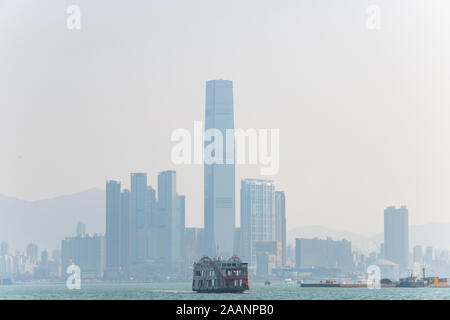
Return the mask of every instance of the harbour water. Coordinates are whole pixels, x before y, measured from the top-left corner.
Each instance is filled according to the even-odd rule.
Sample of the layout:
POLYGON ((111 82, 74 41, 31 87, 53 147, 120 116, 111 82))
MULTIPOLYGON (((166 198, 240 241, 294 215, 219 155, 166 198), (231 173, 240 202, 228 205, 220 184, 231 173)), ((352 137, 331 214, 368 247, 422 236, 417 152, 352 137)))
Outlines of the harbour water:
POLYGON ((267 286, 262 283, 251 283, 251 290, 245 293, 223 294, 205 294, 193 292, 191 288, 191 283, 147 283, 143 284, 127 283, 120 284, 102 283, 83 284, 80 290, 68 290, 64 283, 58 284, 32 284, 0 286, 0 300, 31 299, 58 299, 69 300, 73 299, 98 300, 123 299, 144 300, 150 299, 187 300, 254 300, 306 300, 323 299, 327 300, 344 299, 351 299, 364 300, 368 299, 383 300, 396 300, 411 299, 415 300, 430 299, 441 299, 450 300, 450 288, 384 288, 378 289, 356 288, 302 288, 296 284, 277 283, 267 286))

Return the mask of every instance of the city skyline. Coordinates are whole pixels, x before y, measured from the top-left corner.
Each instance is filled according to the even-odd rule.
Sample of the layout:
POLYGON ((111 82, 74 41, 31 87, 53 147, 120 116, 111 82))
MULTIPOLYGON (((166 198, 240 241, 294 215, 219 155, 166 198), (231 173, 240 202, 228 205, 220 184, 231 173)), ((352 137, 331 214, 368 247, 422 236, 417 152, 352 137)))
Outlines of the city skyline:
MULTIPOLYGON (((385 242, 379 250, 366 255, 357 250, 352 250, 352 243, 344 239, 342 240, 310 238, 296 238, 295 257, 292 252, 292 245, 288 250, 287 265, 283 261, 282 242, 274 241, 279 235, 273 236, 273 232, 278 233, 274 226, 278 225, 278 215, 276 205, 276 197, 272 182, 267 180, 243 179, 241 192, 248 193, 242 199, 241 207, 250 201, 256 205, 256 213, 261 222, 250 222, 254 227, 249 228, 262 232, 262 236, 252 237, 255 241, 252 247, 254 257, 249 259, 249 270, 256 277, 278 275, 293 271, 292 266, 299 270, 308 270, 317 267, 319 273, 336 275, 340 272, 364 271, 368 265, 379 265, 384 275, 393 280, 412 274, 420 274, 422 266, 440 275, 445 275, 450 266, 449 263, 450 251, 427 246, 416 245, 410 251, 406 244, 409 236, 403 232, 408 226, 407 216, 409 210, 404 206, 398 208, 392 206, 385 208, 386 230, 385 242), (268 207, 261 211, 261 206, 268 207), (406 251, 406 256, 401 252, 406 251)), ((112 258, 119 258, 108 247, 108 238, 114 239, 114 233, 105 235, 87 234, 85 224, 78 222, 75 229, 77 236, 69 236, 61 241, 61 251, 53 250, 50 260, 47 248, 40 251, 37 243, 30 243, 22 255, 17 251, 13 254, 9 251, 8 243, 2 242, 0 248, 0 273, 9 274, 13 268, 19 272, 32 272, 37 277, 45 278, 52 269, 51 277, 55 277, 55 263, 61 262, 63 271, 69 264, 74 262, 82 267, 87 278, 108 280, 123 279, 124 269, 141 279, 139 275, 143 272, 149 276, 158 276, 162 269, 136 269, 143 261, 136 261, 130 265, 111 265, 112 258), (117 279, 117 274, 123 275, 117 279)), ((178 231, 184 240, 179 242, 183 252, 179 257, 188 261, 194 261, 204 255, 204 233, 203 228, 187 228, 183 227, 178 231)), ((175 177, 173 171, 160 172, 163 183, 157 187, 161 192, 161 201, 167 203, 167 191, 172 189, 173 183, 168 183, 175 177)), ((111 206, 120 194, 120 181, 106 181, 110 193, 106 199, 110 213, 115 211, 111 206)), ((245 258, 250 247, 242 244, 248 240, 244 230, 242 234, 238 227, 238 256, 245 258)), ((174 269, 168 267, 173 263, 164 258, 160 262, 166 272, 176 272, 183 264, 174 269)), ((169 244, 170 238, 157 239, 158 253, 166 250, 164 243, 169 244)), ((145 199, 153 199, 155 193, 153 188, 147 186, 150 197, 145 199)), ((116 203, 116 208, 123 208, 123 203, 116 203)), ((115 218, 111 213, 105 222, 108 226, 108 219, 115 218)), ((121 194, 125 195, 130 192, 124 189, 121 194)), ((118 241, 114 240, 114 245, 119 248, 118 241)), ((159 263, 157 257, 149 258, 159 263)), ((145 264, 155 264, 149 259, 145 264)), ((164 206, 157 205, 165 211, 164 206)), ((171 251, 168 247, 169 256, 171 251)))
MULTIPOLYGON (((231 252, 218 251, 212 252, 209 243, 217 238, 215 229, 211 238, 206 219, 203 228, 186 228, 186 197, 177 192, 176 170, 158 171, 157 190, 148 183, 146 172, 130 173, 131 190, 121 189, 121 181, 107 180, 105 198, 105 234, 86 234, 86 224, 78 221, 75 228, 76 236, 66 236, 61 242, 60 254, 53 252, 50 260, 47 249, 40 251, 37 243, 28 243, 25 254, 9 254, 8 243, 1 242, 0 272, 9 276, 13 273, 20 278, 36 277, 41 279, 58 277, 58 262, 61 266, 60 273, 73 263, 83 267, 84 277, 109 281, 129 280, 148 281, 165 275, 182 279, 186 277, 186 268, 201 257, 208 256, 238 257, 248 262, 249 272, 254 277, 275 277, 312 270, 312 276, 332 275, 336 276, 358 272, 364 273, 368 266, 377 265, 385 277, 396 281, 401 277, 419 273, 421 268, 427 268, 440 275, 445 275, 450 269, 448 250, 441 250, 428 246, 424 250, 421 244, 417 244, 410 250, 408 208, 404 205, 400 207, 389 206, 384 209, 384 241, 377 250, 366 255, 357 249, 352 251, 352 242, 345 239, 334 240, 328 236, 324 239, 312 238, 296 238, 293 246, 286 241, 286 197, 284 191, 276 190, 273 180, 245 178, 241 180, 240 196, 240 225, 235 224, 233 211, 232 228, 225 234, 233 240, 231 252)), ((217 192, 208 190, 209 181, 205 181, 205 198, 217 192)), ((222 102, 228 99, 220 96, 214 87, 213 98, 222 102)), ((219 211, 213 220, 227 217, 227 211, 219 211)), ((220 186, 227 192, 234 192, 234 184, 220 186)), ((211 116, 212 110, 206 105, 205 117, 211 116)), ((214 206, 223 207, 222 202, 214 198, 214 206)), ((223 105, 219 104, 219 114, 226 114, 223 105)), ((208 127, 213 128, 218 125, 214 120, 208 127)), ((205 200, 205 216, 208 208, 205 200)))
MULTIPOLYGON (((203 221, 204 239, 203 253, 212 256, 231 256, 238 252, 254 268, 257 258, 256 245, 258 241, 278 241, 281 245, 281 259, 284 266, 286 263, 287 250, 286 229, 286 204, 284 191, 276 191, 272 180, 266 180, 255 178, 241 178, 240 198, 239 226, 236 222, 235 159, 235 142, 234 135, 229 136, 228 131, 234 132, 234 104, 233 81, 219 79, 206 81, 205 110, 205 130, 203 151, 205 157, 203 161, 204 217, 203 221), (220 142, 218 150, 215 135, 209 136, 216 129, 224 139, 220 142)), ((184 241, 186 226, 186 197, 177 193, 175 170, 165 170, 157 173, 157 191, 148 183, 147 172, 130 172, 130 190, 121 188, 121 181, 106 180, 106 226, 105 231, 106 257, 105 266, 109 272, 144 263, 149 259, 155 259, 171 268, 177 261, 184 258, 184 241)), ((387 212, 394 207, 389 207, 385 210, 384 221, 384 248, 388 259, 399 263, 401 272, 405 272, 408 266, 408 217, 402 228, 402 249, 398 249, 398 224, 387 212)), ((77 224, 77 235, 84 234, 85 226, 77 224)))
MULTIPOLYGON (((235 218, 235 172, 234 161, 235 155, 233 89, 232 81, 219 79, 206 81, 205 125, 204 144, 201 149, 204 154, 204 224, 197 234, 191 234, 186 231, 186 197, 177 193, 176 171, 172 170, 158 172, 158 186, 156 190, 148 184, 146 173, 130 173, 131 187, 130 194, 122 204, 121 191, 121 181, 106 180, 106 267, 98 270, 107 279, 139 278, 145 279, 160 272, 167 274, 183 274, 185 269, 198 259, 204 256, 228 258, 238 256, 248 261, 250 268, 261 274, 261 268, 271 273, 273 266, 286 267, 286 200, 284 192, 276 191, 272 180, 243 179, 241 183, 241 227, 237 228, 235 218), (131 257, 124 264, 122 256, 131 257), (218 139, 217 133, 226 139, 218 139), (251 190, 259 186, 262 190, 251 190), (122 227, 121 221, 126 221, 122 227)), ((68 258, 76 254, 65 248, 66 240, 62 242, 63 263, 67 264, 68 258)), ((80 237, 72 241, 81 245, 88 239, 80 237)), ((103 251, 96 255, 101 262, 96 264, 103 266, 103 251)))
MULTIPOLYGON (((104 180, 120 180, 129 189, 127 179, 129 172, 147 172, 150 182, 157 178, 155 173, 164 170, 177 170, 179 191, 188 198, 186 211, 193 212, 190 225, 201 226, 203 218, 203 205, 202 166, 176 166, 170 164, 171 132, 179 128, 192 128, 194 121, 203 119, 205 102, 204 80, 221 78, 234 80, 234 104, 239 113, 235 119, 235 128, 280 128, 280 171, 274 178, 280 188, 299 200, 287 202, 287 215, 291 225, 325 225, 371 235, 384 229, 380 209, 390 204, 409 205, 411 224, 449 221, 450 157, 446 141, 449 134, 448 93, 442 86, 449 70, 446 34, 450 27, 449 19, 443 19, 441 6, 413 0, 401 6, 384 1, 382 29, 373 32, 366 27, 366 4, 356 1, 346 7, 319 1, 314 4, 288 2, 274 12, 269 2, 250 3, 213 1, 206 5, 178 3, 183 10, 176 10, 168 4, 113 4, 100 2, 83 4, 83 23, 80 31, 68 31, 66 27, 66 4, 45 2, 32 6, 36 13, 23 20, 23 1, 8 2, 8 10, 2 10, 2 39, 0 84, 6 93, 0 97, 0 142, 7 155, 0 160, 0 193, 26 200, 46 199, 96 187, 104 188, 104 180), (104 14, 104 6, 123 17, 123 24, 104 14), (49 76, 42 82, 42 74, 49 76)), ((236 191, 242 178, 260 178, 259 166, 236 165, 236 191)))
POLYGON ((106 300, 126 311, 113 301, 122 300, 141 305, 151 315, 162 312, 166 318, 296 317, 305 301, 350 300, 450 300, 450 91, 447 87, 450 71, 450 1, 392 0, 303 1, 293 0, 236 0, 108 1, 0 0, 0 202, 0 300, 106 300))

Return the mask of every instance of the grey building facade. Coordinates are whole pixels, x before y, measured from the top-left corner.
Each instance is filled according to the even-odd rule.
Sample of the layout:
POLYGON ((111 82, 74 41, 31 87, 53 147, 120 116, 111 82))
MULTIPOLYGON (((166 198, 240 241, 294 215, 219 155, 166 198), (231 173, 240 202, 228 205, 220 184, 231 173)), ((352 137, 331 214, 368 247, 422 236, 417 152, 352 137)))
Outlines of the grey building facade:
POLYGON ((389 260, 399 265, 400 274, 406 275, 408 270, 409 250, 408 218, 408 209, 404 206, 397 208, 393 206, 385 208, 384 215, 384 255, 385 259, 389 260))
POLYGON ((105 269, 105 237, 101 235, 96 235, 91 236, 86 234, 78 237, 69 237, 61 241, 61 253, 62 273, 65 274, 68 266, 74 264, 79 266, 83 277, 88 278, 98 278, 102 277, 105 269))
POLYGON ((272 241, 276 240, 275 207, 275 186, 271 180, 251 179, 242 179, 241 184, 240 202, 241 204, 240 214, 241 222, 240 226, 241 242, 241 254, 243 259, 248 261, 250 266, 254 267, 256 264, 256 241, 272 241))
POLYGON ((146 242, 146 235, 145 220, 146 216, 145 207, 146 202, 145 202, 147 187, 147 173, 131 173, 131 180, 130 208, 131 212, 129 233, 130 241, 130 256, 132 264, 138 263, 142 261, 146 258, 146 250, 145 246, 146 242))
POLYGON ((275 239, 281 243, 282 249, 282 266, 286 266, 286 200, 284 191, 275 191, 275 216, 276 226, 275 230, 276 236, 275 234, 275 239))
POLYGON ((106 265, 108 269, 120 268, 120 227, 121 209, 120 205, 121 191, 121 184, 117 181, 110 180, 106 182, 106 265))
MULTIPOLYGON (((234 153, 234 135, 227 135, 227 130, 234 130, 234 117, 233 88, 232 81, 224 80, 212 80, 206 83, 205 129, 205 134, 211 129, 215 129, 221 132, 223 140, 223 152, 222 156, 216 155, 219 159, 218 163, 204 163, 204 225, 207 250, 207 254, 211 256, 231 256, 233 252, 233 246, 235 222, 235 176, 234 153), (233 160, 231 164, 228 160, 233 160)), ((207 155, 208 146, 216 141, 205 141, 205 159, 207 155)))
POLYGON ((169 266, 173 266, 175 262, 179 261, 182 257, 183 253, 182 246, 184 239, 185 211, 184 213, 185 201, 184 196, 178 195, 176 191, 176 171, 164 171, 159 173, 158 178, 158 213, 157 217, 158 235, 158 252, 157 256, 159 261, 169 266))

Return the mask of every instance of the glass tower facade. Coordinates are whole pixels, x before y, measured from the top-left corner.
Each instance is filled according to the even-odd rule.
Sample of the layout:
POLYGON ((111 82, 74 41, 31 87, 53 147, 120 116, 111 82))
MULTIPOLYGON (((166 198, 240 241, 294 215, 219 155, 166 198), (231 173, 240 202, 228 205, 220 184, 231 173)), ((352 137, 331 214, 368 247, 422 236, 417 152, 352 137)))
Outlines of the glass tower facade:
POLYGON ((145 240, 146 236, 145 221, 146 201, 145 201, 147 189, 147 173, 131 173, 131 180, 130 209, 131 213, 130 218, 130 230, 129 234, 130 240, 130 249, 131 263, 136 263, 146 259, 145 240))
POLYGON ((408 232, 408 210, 405 205, 398 209, 392 206, 385 209, 384 214, 384 255, 386 259, 398 264, 400 273, 406 276, 408 269, 408 260, 409 252, 408 243, 409 239, 408 232))
POLYGON ((275 205, 275 186, 271 180, 249 179, 244 179, 241 183, 241 192, 240 196, 241 208, 241 224, 240 228, 241 236, 241 254, 243 259, 248 261, 250 266, 256 266, 256 250, 255 246, 257 241, 272 241, 276 240, 275 205))
MULTIPOLYGON (((224 80, 210 80, 206 84, 205 133, 210 129, 214 129, 222 134, 222 141, 223 151, 221 155, 216 154, 212 156, 220 157, 219 161, 212 163, 205 162, 204 167, 204 211, 205 237, 205 252, 211 256, 231 256, 233 253, 233 249, 235 222, 235 176, 234 153, 234 133, 227 136, 227 131, 234 130, 234 119, 233 90, 232 81, 224 80), (231 157, 232 163, 228 161, 231 157)), ((211 141, 205 141, 205 151, 208 145, 215 142, 213 138, 211 141)), ((205 153, 205 158, 209 156, 205 153)))
POLYGON ((106 182, 106 262, 107 268, 118 268, 120 265, 120 227, 121 223, 120 218, 121 217, 120 210, 121 184, 117 181, 110 180, 106 182))

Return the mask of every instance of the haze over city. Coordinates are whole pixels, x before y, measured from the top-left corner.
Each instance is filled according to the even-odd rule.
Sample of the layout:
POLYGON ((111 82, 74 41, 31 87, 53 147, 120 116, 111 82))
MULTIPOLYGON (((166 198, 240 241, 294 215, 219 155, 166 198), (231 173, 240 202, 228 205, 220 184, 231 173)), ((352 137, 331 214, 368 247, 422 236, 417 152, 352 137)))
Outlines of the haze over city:
MULTIPOLYGON (((448 0, 244 0, 155 0, 137 1, 115 0, 0 0, 0 177, 0 300, 104 300, 98 308, 102 318, 106 311, 136 310, 139 304, 147 315, 162 311, 165 318, 195 317, 212 319, 239 315, 286 319, 305 311, 306 304, 318 310, 309 300, 320 300, 320 314, 335 316, 336 305, 326 308, 326 300, 450 300, 450 89, 450 4, 448 0), (147 300, 128 308, 114 300, 147 300), (114 301, 105 309, 106 300, 114 301)), ((361 316, 352 305, 345 316, 361 316)), ((401 312, 418 310, 401 304, 401 312)), ((76 307, 81 317, 92 312, 76 307)))
MULTIPOLYGON (((203 165, 174 165, 171 161, 171 133, 178 128, 193 129, 194 121, 204 119, 205 81, 218 78, 234 80, 235 128, 280 128, 280 170, 273 178, 278 189, 286 191, 286 214, 289 227, 315 224, 372 235, 383 230, 383 210, 390 205, 408 205, 410 225, 450 221, 450 150, 448 142, 450 131, 449 91, 445 87, 450 67, 448 42, 450 5, 442 0, 424 6, 422 1, 402 1, 402 5, 380 0, 382 23, 380 30, 368 30, 365 23, 368 1, 348 1, 349 6, 321 1, 309 2, 285 1, 283 7, 276 7, 274 1, 200 1, 168 3, 154 2, 136 4, 80 1, 83 23, 79 33, 66 30, 66 3, 14 1, 0 1, 0 87, 0 145, 5 154, 0 159, 0 194, 30 201, 74 193, 94 187, 104 188, 107 179, 118 179, 128 188, 129 172, 148 172, 150 185, 156 185, 157 173, 164 170, 177 170, 177 190, 186 196, 186 225, 203 226, 203 165)), ((241 178, 260 178, 260 166, 236 165, 236 203, 238 203, 241 178)), ((237 206, 236 221, 239 225, 239 210, 237 206)))

